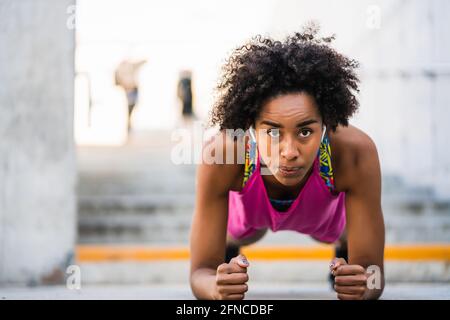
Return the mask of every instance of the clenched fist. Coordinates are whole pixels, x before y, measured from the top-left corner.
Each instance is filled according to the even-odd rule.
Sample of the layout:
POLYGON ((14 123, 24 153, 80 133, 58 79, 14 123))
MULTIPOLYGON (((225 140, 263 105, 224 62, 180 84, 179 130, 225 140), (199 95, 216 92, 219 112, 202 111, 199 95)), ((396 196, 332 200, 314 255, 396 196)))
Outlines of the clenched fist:
POLYGON ((224 263, 218 266, 216 276, 215 291, 213 295, 214 299, 219 300, 242 300, 248 290, 248 287, 246 283, 249 279, 247 271, 249 264, 245 256, 243 255, 239 255, 231 259, 229 263, 224 263))
POLYGON ((351 265, 347 264, 346 260, 342 258, 335 258, 330 264, 330 271, 335 277, 335 283, 334 288, 337 293, 337 297, 341 300, 360 300, 364 299, 367 292, 367 278, 366 269, 359 265, 351 265))

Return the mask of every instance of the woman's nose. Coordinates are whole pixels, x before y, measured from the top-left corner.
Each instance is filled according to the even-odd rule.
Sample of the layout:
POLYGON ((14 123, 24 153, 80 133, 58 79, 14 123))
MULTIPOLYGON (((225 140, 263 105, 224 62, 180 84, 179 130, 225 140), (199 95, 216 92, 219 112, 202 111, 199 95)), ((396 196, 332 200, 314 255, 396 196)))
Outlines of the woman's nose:
POLYGON ((292 160, 296 159, 299 155, 300 154, 298 149, 296 145, 292 139, 287 138, 287 140, 282 143, 281 144, 281 157, 285 158, 287 160, 292 160))

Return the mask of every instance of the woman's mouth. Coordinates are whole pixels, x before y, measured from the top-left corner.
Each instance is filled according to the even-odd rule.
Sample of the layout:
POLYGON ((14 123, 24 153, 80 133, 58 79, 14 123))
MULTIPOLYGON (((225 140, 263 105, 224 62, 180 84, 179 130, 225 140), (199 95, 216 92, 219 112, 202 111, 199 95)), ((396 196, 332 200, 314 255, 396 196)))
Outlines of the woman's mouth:
POLYGON ((294 177, 299 175, 302 169, 301 167, 296 167, 280 166, 278 168, 281 175, 287 177, 294 177))

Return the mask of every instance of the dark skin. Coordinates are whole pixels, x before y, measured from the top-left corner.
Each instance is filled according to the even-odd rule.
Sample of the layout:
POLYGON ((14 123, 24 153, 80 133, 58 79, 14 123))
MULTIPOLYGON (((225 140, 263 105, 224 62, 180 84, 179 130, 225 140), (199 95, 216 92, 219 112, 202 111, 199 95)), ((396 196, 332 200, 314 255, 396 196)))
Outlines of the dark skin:
MULTIPOLYGON (((367 134, 350 124, 348 127, 338 126, 335 132, 328 130, 332 152, 332 164, 334 172, 336 192, 346 192, 346 233, 348 249, 348 261, 336 258, 330 265, 330 270, 335 276, 335 290, 339 299, 379 299, 384 287, 384 224, 381 205, 381 176, 378 156, 375 144, 367 134), (366 284, 368 276, 366 269, 373 264, 381 269, 381 289, 368 289, 366 284)), ((233 258, 228 264, 224 263, 225 247, 227 241, 234 240, 226 233, 228 210, 228 191, 241 191, 244 168, 243 164, 237 164, 237 143, 223 133, 219 133, 224 142, 223 150, 224 160, 227 153, 233 152, 235 160, 233 164, 202 164, 198 166, 196 203, 191 234, 191 269, 190 280, 193 293, 199 299, 243 299, 248 289, 248 277, 247 270, 249 263, 243 255, 233 258)), ((310 174, 313 162, 318 150, 322 134, 323 122, 313 97, 302 92, 277 96, 265 103, 254 125, 257 133, 257 142, 259 151, 264 162, 272 174, 262 176, 269 197, 280 199, 297 197, 310 174), (277 131, 279 135, 279 164, 302 168, 295 177, 285 177, 281 175, 268 151, 277 131), (260 134, 260 129, 266 129, 267 133, 260 134)), ((211 145, 212 139, 205 146, 211 145)))

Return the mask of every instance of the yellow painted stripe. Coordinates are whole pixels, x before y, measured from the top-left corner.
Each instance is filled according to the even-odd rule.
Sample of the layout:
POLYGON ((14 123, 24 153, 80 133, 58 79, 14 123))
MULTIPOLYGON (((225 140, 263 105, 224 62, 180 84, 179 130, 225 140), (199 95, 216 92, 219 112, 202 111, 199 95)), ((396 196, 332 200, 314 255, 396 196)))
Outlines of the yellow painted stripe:
POLYGON ((249 259, 262 260, 328 260, 333 257, 334 250, 335 249, 331 246, 320 245, 322 246, 305 246, 301 247, 297 246, 272 246, 256 247, 258 246, 243 248, 242 253, 246 255, 249 259))
MULTIPOLYGON (((189 259, 189 251, 188 247, 138 246, 91 245, 79 245, 76 249, 76 258, 78 262, 103 262, 126 261, 143 261, 166 260, 184 260, 189 259)), ((305 246, 262 246, 256 245, 242 248, 242 253, 252 260, 330 260, 333 256, 333 247, 329 245, 305 246)), ((385 247, 385 260, 434 260, 450 262, 450 244, 410 244, 406 245, 390 245, 385 247)))
POLYGON ((82 262, 122 261, 140 261, 163 260, 182 260, 189 259, 189 250, 185 247, 160 247, 138 246, 122 246, 100 245, 78 245, 76 250, 77 261, 82 262))
POLYGON ((450 245, 446 244, 436 245, 432 245, 418 244, 416 245, 397 245, 387 246, 385 249, 385 259, 390 260, 439 260, 446 261, 450 262, 450 245))

